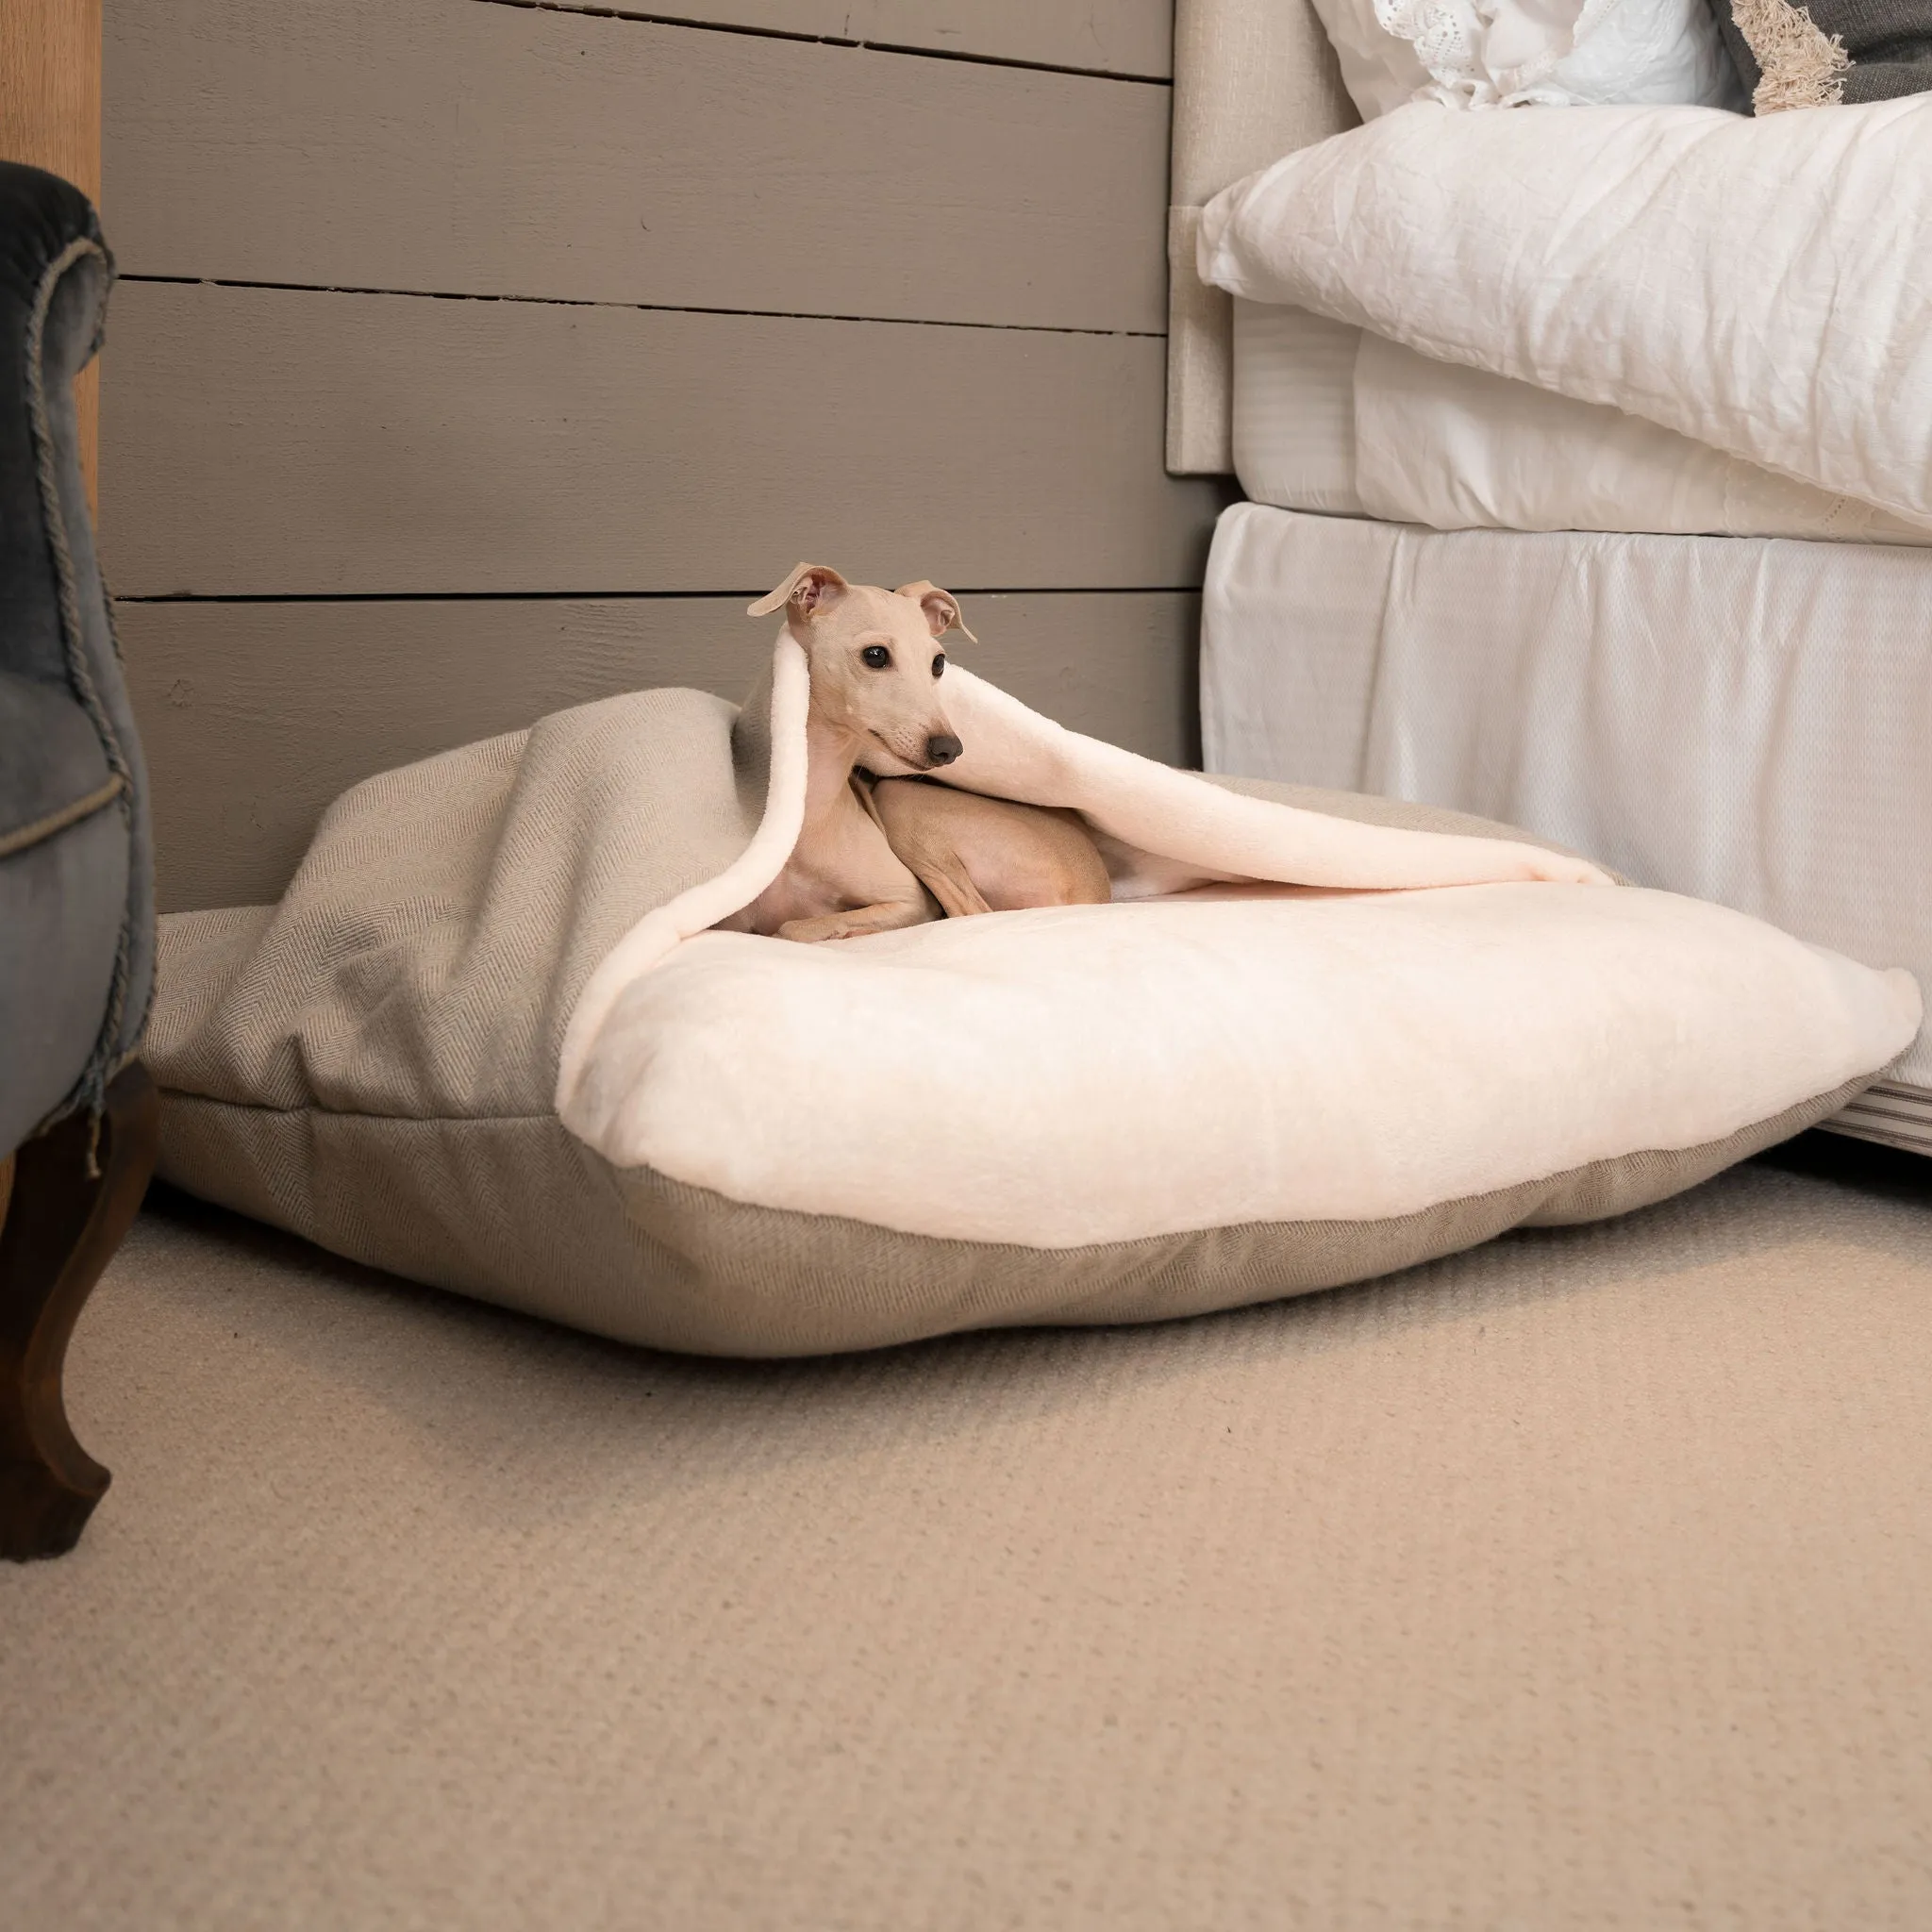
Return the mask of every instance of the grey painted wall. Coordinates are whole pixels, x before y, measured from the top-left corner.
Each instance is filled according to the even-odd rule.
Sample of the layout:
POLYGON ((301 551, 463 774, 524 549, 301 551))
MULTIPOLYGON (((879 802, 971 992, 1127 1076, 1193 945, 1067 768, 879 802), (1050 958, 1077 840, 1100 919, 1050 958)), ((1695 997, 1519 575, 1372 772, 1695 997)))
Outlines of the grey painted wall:
POLYGON ((675 681, 741 694, 770 638, 741 608, 805 556, 874 582, 929 576, 960 593, 981 645, 961 658, 1069 724, 1175 761, 1192 758, 1195 591, 1223 487, 1162 471, 1164 260, 1171 0, 679 0, 678 20, 489 0, 107 0, 104 218, 122 268, 103 379, 102 539, 154 773, 163 905, 175 908, 272 898, 329 796, 366 774, 612 691, 675 681))

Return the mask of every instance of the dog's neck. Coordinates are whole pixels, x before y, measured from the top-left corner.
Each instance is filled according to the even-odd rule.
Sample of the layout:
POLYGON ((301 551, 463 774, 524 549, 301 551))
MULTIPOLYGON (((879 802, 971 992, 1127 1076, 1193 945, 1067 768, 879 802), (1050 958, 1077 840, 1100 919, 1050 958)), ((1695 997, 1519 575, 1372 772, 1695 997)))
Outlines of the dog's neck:
POLYGON ((858 733, 823 718, 815 708, 808 711, 807 724, 808 767, 805 821, 808 825, 841 808, 842 802, 848 797, 853 773, 859 760, 863 741, 858 733))

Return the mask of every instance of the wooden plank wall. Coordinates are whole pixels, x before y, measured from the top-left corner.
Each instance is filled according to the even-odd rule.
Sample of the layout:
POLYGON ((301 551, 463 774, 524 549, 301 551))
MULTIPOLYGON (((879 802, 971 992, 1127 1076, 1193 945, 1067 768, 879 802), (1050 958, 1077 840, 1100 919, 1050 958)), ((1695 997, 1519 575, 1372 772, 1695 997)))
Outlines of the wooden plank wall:
POLYGON ((686 0, 669 11, 446 0, 106 0, 104 219, 124 275, 110 315, 102 449, 102 540, 154 779, 163 906, 255 902, 279 891, 327 799, 365 774, 619 690, 677 681, 741 695, 771 641, 741 608, 805 556, 874 582, 929 576, 960 593, 982 644, 961 658, 1070 724, 1175 761, 1192 758, 1195 594, 1221 486, 1162 472, 1164 224, 1172 0, 686 0))

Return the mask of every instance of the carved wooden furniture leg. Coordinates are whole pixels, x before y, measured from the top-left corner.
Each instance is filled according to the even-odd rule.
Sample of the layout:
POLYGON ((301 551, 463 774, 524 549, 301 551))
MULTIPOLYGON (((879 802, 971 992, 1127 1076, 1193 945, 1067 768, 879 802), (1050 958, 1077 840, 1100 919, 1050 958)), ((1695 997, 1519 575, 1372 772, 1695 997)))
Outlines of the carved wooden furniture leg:
POLYGON ((148 1074, 136 1062, 109 1085, 90 1175, 91 1122, 85 1114, 69 1118, 16 1150, 10 1197, 0 1224, 0 1558, 24 1559, 62 1554, 74 1546, 110 1477, 76 1442, 67 1421, 61 1390, 65 1352, 83 1304, 133 1221, 155 1161, 159 1100, 148 1074))

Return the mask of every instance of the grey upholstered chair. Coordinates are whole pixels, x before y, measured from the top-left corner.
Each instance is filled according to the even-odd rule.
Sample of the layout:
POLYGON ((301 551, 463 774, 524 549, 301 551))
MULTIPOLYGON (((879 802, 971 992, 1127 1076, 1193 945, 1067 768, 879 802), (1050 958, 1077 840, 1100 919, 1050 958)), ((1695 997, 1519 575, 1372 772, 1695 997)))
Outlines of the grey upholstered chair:
POLYGON ((135 1057, 153 984, 154 912, 145 776, 99 574, 79 459, 72 379, 97 349, 112 267, 93 208, 76 188, 38 169, 0 162, 0 1557, 53 1555, 73 1545, 108 1477, 77 1445, 66 1423, 60 1385, 66 1344, 80 1307, 136 1210, 152 1164, 157 1109, 152 1086, 135 1057))

